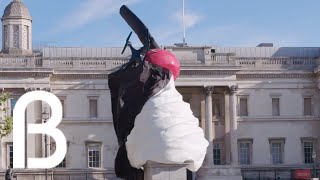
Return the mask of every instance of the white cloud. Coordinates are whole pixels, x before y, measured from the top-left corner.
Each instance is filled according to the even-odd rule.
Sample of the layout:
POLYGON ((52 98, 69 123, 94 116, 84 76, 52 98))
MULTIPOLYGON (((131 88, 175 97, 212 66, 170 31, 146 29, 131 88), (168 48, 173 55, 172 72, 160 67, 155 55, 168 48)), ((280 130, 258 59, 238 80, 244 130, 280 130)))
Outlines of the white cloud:
MULTIPOLYGON (((203 19, 203 16, 194 12, 186 11, 185 10, 184 19, 185 26, 187 29, 192 27, 196 24, 203 19)), ((184 25, 181 23, 183 22, 182 15, 182 10, 181 10, 177 12, 176 11, 175 16, 176 20, 182 25, 180 26, 184 25)))
POLYGON ((57 31, 72 30, 85 25, 95 20, 104 18, 109 16, 119 11, 119 7, 124 4, 128 5, 131 4, 136 3, 141 0, 127 0, 123 1, 117 0, 83 0, 76 9, 75 9, 70 13, 65 16, 60 22, 60 24, 56 30, 57 31))
MULTIPOLYGON (((183 36, 183 26, 182 13, 182 9, 181 9, 172 14, 174 15, 173 16, 169 16, 169 18, 172 18, 167 20, 168 23, 164 23, 159 26, 155 29, 154 36, 159 44, 168 45, 173 45, 174 43, 178 43, 182 42, 183 36)), ((204 16, 195 12, 192 12, 186 9, 184 17, 185 27, 188 34, 188 29, 192 28, 193 27, 197 24, 203 19, 204 19, 204 16)))

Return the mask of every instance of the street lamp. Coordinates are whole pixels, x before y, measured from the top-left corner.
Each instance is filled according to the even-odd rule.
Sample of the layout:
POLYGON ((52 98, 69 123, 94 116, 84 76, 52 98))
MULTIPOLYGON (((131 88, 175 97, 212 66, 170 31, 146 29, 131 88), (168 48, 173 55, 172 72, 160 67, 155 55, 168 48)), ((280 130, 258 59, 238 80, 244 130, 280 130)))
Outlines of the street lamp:
MULTIPOLYGON (((42 117, 44 121, 45 124, 49 118, 49 111, 48 113, 46 108, 44 108, 44 111, 42 113, 42 117)), ((45 147, 45 157, 46 157, 48 156, 47 151, 47 144, 48 146, 47 139, 48 139, 47 134, 44 135, 45 147)), ((45 180, 47 180, 48 170, 46 167, 45 172, 45 180)))
POLYGON ((316 153, 313 149, 312 155, 313 163, 313 177, 316 178, 317 177, 316 164, 316 153))

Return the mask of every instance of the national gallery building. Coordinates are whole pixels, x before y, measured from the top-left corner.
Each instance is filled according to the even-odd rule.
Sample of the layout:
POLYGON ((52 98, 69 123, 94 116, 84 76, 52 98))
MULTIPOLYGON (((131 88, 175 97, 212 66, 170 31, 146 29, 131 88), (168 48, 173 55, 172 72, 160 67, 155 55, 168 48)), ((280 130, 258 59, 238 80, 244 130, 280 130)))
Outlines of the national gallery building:
MULTIPOLYGON (((184 101, 190 103, 193 113, 199 120, 199 125, 204 131, 209 146, 204 163, 198 171, 189 175, 188 179, 269 179, 288 179, 312 173, 314 166, 317 167, 320 159, 320 90, 320 48, 288 47, 275 47, 267 42, 254 47, 192 47, 164 46, 177 56, 181 64, 181 73, 176 82, 177 89, 183 95, 184 101)), ((20 0, 13 0, 4 10, 2 18, 2 49, 0 55, 0 91, 9 92, 11 96, 7 103, 3 105, 9 107, 8 115, 11 115, 13 108, 19 97, 27 92, 41 90, 49 91, 59 98, 63 107, 63 119, 58 128, 62 130, 67 140, 67 153, 64 160, 56 168, 48 169, 48 180, 109 180, 117 179, 114 170, 114 161, 118 148, 118 144, 113 125, 110 94, 108 83, 108 75, 118 67, 127 62, 131 54, 129 50, 121 54, 122 48, 109 47, 103 48, 51 47, 33 51, 32 44, 32 19, 28 10, 20 0)), ((54 152, 56 144, 50 136, 45 144, 46 135, 27 135, 27 157, 44 157, 54 152)), ((13 165, 13 148, 12 135, 0 139, 0 178, 2 178, 7 167, 13 165)), ((42 123, 48 119, 45 115, 50 114, 50 109, 46 103, 36 100, 28 106, 26 113, 27 123, 42 123)), ((29 169, 14 169, 15 178, 25 180, 44 179, 45 170, 29 169)))

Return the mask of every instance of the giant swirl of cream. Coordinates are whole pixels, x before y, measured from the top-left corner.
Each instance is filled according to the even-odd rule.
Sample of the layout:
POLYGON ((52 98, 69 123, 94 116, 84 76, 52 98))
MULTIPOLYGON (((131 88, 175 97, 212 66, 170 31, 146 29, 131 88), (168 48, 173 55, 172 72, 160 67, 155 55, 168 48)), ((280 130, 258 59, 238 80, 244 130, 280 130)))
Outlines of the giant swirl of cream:
POLYGON ((184 102, 180 93, 176 90, 173 78, 170 81, 163 89, 148 100, 143 107, 141 112, 136 117, 134 127, 129 135, 128 134, 126 145, 128 158, 132 167, 141 168, 148 160, 160 163, 171 164, 180 164, 188 162, 187 168, 192 171, 197 171, 202 165, 208 146, 208 142, 204 137, 203 131, 199 126, 199 121, 193 114, 188 103, 184 102))

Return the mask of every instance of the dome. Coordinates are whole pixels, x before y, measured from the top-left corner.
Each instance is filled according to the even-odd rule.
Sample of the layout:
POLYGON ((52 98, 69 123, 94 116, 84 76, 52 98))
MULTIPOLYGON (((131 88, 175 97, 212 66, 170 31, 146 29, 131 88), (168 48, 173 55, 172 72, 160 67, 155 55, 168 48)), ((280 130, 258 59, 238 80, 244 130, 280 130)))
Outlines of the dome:
POLYGON ((21 0, 14 0, 5 8, 4 13, 2 17, 2 20, 7 19, 25 19, 32 20, 32 19, 29 12, 28 8, 23 4, 21 0))

